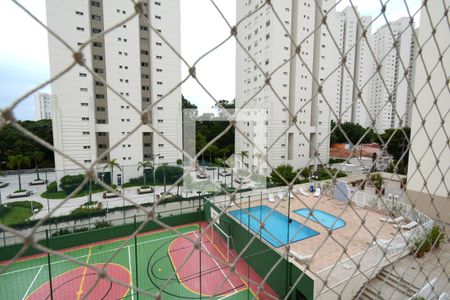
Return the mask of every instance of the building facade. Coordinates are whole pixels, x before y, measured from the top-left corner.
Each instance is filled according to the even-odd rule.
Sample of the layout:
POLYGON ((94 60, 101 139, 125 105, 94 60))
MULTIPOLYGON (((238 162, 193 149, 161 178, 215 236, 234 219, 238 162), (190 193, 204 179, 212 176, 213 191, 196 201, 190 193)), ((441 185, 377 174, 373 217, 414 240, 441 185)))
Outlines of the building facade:
POLYGON ((356 9, 350 6, 341 11, 336 14, 335 26, 331 27, 333 31, 333 36, 337 44, 339 53, 336 53, 339 64, 337 72, 337 86, 336 93, 331 103, 333 107, 332 119, 335 120, 339 118, 342 123, 347 122, 357 123, 364 127, 370 126, 369 108, 370 110, 370 77, 372 73, 372 55, 369 48, 371 45, 371 17, 360 16, 356 9))
MULTIPOLYGON (((117 93, 108 88, 97 78, 91 75, 83 66, 77 65, 56 81, 52 82, 54 119, 53 128, 55 146, 69 156, 87 167, 99 158, 99 169, 109 160, 115 159, 122 166, 136 166, 139 161, 151 160, 159 156, 159 162, 174 162, 183 156, 171 144, 145 124, 131 134, 141 121, 140 112, 163 97, 181 81, 181 68, 179 59, 159 36, 149 28, 147 17, 153 25, 175 49, 180 50, 180 1, 144 1, 144 13, 135 17, 104 36, 96 37, 83 51, 85 64, 97 75, 107 82, 117 93), (114 145, 113 149, 106 155, 102 154, 114 145), (130 134, 125 141, 120 140, 130 134)), ((135 12, 133 2, 117 0, 73 1, 46 0, 48 26, 75 50, 92 37, 114 26, 135 12)), ((150 122, 163 136, 181 148, 182 143, 181 116, 181 89, 176 89, 151 109, 150 122)), ((50 68, 52 76, 62 71, 71 61, 72 53, 53 36, 49 35, 50 68)), ((55 153, 55 166, 60 176, 80 167, 70 160, 55 153)), ((125 176, 134 178, 138 175, 136 167, 131 167, 125 176)))
POLYGON ((411 109, 413 97, 416 49, 414 35, 414 24, 410 24, 410 19, 405 17, 383 26, 376 31, 373 36, 373 49, 376 60, 373 65, 372 70, 376 73, 372 80, 371 95, 371 114, 376 122, 375 127, 377 131, 381 132, 386 129, 406 126, 410 127, 411 123, 411 109))
POLYGON ((450 54, 442 52, 450 46, 450 30, 448 25, 446 12, 450 5, 450 0, 443 1, 430 1, 421 11, 421 21, 418 33, 419 44, 422 49, 422 59, 418 59, 416 65, 415 91, 416 103, 413 107, 411 133, 411 141, 408 168, 407 189, 406 193, 410 201, 418 208, 440 221, 450 223, 450 177, 447 173, 450 169, 450 150, 449 146, 450 122, 450 94, 448 86, 448 70, 450 70, 450 54), (434 42, 429 42, 435 28, 434 42), (429 83, 426 81, 431 73, 429 83), (442 61, 438 60, 442 54, 442 61))
POLYGON ((47 93, 39 93, 35 94, 35 119, 37 120, 48 119, 52 119, 52 95, 47 93))
POLYGON ((329 100, 335 94, 336 76, 327 76, 331 73, 333 48, 330 42, 330 35, 325 26, 321 24, 323 14, 328 14, 328 23, 332 24, 335 13, 328 11, 329 7, 333 7, 334 1, 323 1, 322 6, 317 6, 314 0, 296 1, 271 1, 272 5, 281 19, 281 24, 269 6, 258 9, 262 2, 247 0, 237 2, 237 20, 254 13, 242 22, 238 28, 238 37, 244 48, 237 45, 236 62, 236 109, 242 108, 260 110, 260 114, 267 114, 265 126, 256 129, 252 126, 254 117, 249 115, 246 121, 237 122, 243 133, 236 132, 236 155, 246 150, 249 156, 246 165, 242 168, 259 169, 260 173, 268 174, 272 170, 267 166, 260 164, 260 159, 253 144, 248 140, 262 132, 266 135, 264 149, 271 167, 288 163, 296 168, 328 162, 329 150, 330 111, 325 99, 329 100), (266 79, 264 74, 270 74, 270 86, 265 85, 266 79))

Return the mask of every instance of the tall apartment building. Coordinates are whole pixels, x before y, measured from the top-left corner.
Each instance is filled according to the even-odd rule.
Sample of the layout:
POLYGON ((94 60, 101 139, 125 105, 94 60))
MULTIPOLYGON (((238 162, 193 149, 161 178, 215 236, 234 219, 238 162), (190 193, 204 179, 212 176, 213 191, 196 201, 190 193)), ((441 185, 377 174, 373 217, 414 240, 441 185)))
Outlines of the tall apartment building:
POLYGON ((350 122, 357 123, 365 127, 370 125, 369 111, 370 107, 370 77, 372 73, 372 55, 369 48, 371 44, 371 17, 361 16, 355 11, 357 9, 350 6, 341 11, 336 13, 336 19, 335 26, 330 27, 333 31, 333 36, 338 46, 336 56, 339 64, 336 93, 332 98, 330 103, 333 107, 332 119, 340 118, 342 122, 350 122))
MULTIPOLYGON (((149 29, 145 16, 175 49, 180 49, 180 1, 144 1, 144 16, 137 16, 104 36, 98 37, 83 50, 85 64, 139 110, 143 110, 169 92, 181 79, 180 60, 169 48, 165 42, 149 29)), ((55 146, 69 156, 87 166, 96 160, 106 150, 117 143, 141 123, 140 114, 78 64, 62 77, 52 82, 54 119, 53 128, 55 146)), ((46 0, 47 23, 50 28, 72 47, 76 49, 94 35, 114 26, 135 12, 133 1, 111 0, 86 0, 70 1, 46 0)), ((101 159, 99 167, 108 160, 116 159, 119 164, 125 166, 136 166, 140 160, 151 160, 156 155, 165 162, 173 162, 182 156, 176 149, 156 133, 148 126, 142 126, 101 159)), ((181 147, 182 143, 181 116, 181 93, 178 88, 154 107, 151 113, 151 124, 175 144, 181 147)), ((53 36, 49 35, 50 66, 52 77, 72 62, 72 53, 53 36)), ((78 167, 71 161, 55 153, 55 164, 60 176, 78 167)), ((129 167, 125 176, 129 177, 139 176, 135 167, 129 167)))
POLYGON ((450 30, 448 25, 446 13, 450 6, 450 0, 427 2, 427 6, 422 8, 418 38, 418 42, 422 50, 423 60, 419 58, 416 63, 415 94, 417 99, 412 111, 411 141, 408 168, 407 195, 411 202, 418 208, 440 221, 450 223, 450 177, 448 173, 450 169, 450 150, 449 145, 450 123, 450 92, 448 86, 450 63, 450 55, 445 51, 450 45, 450 30), (430 80, 427 84, 427 78, 431 74, 430 80), (442 61, 438 60, 442 54, 442 61), (429 39, 433 36, 433 42, 429 39))
MULTIPOLYGON (((236 108, 242 108, 245 102, 256 95, 244 108, 259 110, 266 115, 267 122, 263 128, 254 128, 252 124, 255 117, 249 115, 246 120, 238 122, 239 127, 248 138, 252 138, 262 131, 266 137, 267 158, 272 166, 288 163, 296 168, 328 161, 329 153, 329 141, 330 111, 324 100, 324 96, 329 100, 335 93, 336 84, 335 75, 325 80, 331 71, 331 62, 337 58, 331 56, 332 50, 329 33, 321 23, 322 13, 329 13, 327 20, 332 25, 334 13, 327 10, 334 5, 334 1, 324 0, 321 7, 317 7, 314 0, 290 1, 277 0, 271 2, 282 23, 277 18, 271 8, 266 6, 243 21, 238 28, 238 38, 254 59, 249 57, 241 47, 237 45, 236 64, 236 108), (270 78, 270 84, 285 105, 282 105, 270 87, 266 86, 259 92, 266 80, 260 69, 267 75, 277 70, 270 78), (289 58, 294 55, 300 42, 299 55, 288 62, 289 58), (296 120, 289 115, 288 110, 294 114, 298 112, 296 120), (314 150, 318 148, 317 159, 314 150), (295 45, 291 42, 290 37, 294 39, 295 45), (294 121, 299 128, 292 126, 294 121)), ((260 164, 252 144, 237 131, 235 148, 237 154, 243 151, 248 151, 249 157, 245 168, 256 169, 265 174, 272 172, 268 167, 260 164)), ((237 2, 237 20, 255 11, 264 1, 247 0, 237 2)))
POLYGON ((378 63, 380 68, 379 72, 372 80, 371 103, 371 114, 376 120, 375 130, 382 131, 386 129, 407 126, 411 126, 411 109, 413 97, 415 65, 414 60, 416 53, 415 41, 413 37, 414 24, 410 24, 410 19, 405 17, 385 25, 377 30, 372 37, 373 41, 373 48, 376 60, 373 65, 373 71, 376 72, 378 63))
POLYGON ((47 93, 36 93, 35 96, 35 119, 37 120, 48 119, 52 119, 52 95, 47 93))

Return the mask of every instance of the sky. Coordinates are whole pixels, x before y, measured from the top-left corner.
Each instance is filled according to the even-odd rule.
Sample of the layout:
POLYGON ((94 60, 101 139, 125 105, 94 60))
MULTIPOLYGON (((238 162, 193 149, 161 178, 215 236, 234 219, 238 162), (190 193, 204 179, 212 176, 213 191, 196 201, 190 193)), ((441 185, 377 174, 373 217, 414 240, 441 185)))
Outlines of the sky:
MULTIPOLYGON (((13 101, 50 77, 48 52, 47 31, 10 0, 0 0, 0 24, 2 39, 0 47, 0 108, 5 107, 13 101)), ((229 28, 213 5, 211 0, 180 0, 181 6, 181 55, 192 65, 197 59, 229 36, 229 28)), ((231 39, 200 61, 196 68, 198 78, 217 100, 224 99, 232 100, 235 96, 235 41, 231 39)), ((190 79, 182 87, 182 92, 185 97, 198 105, 201 111, 208 111, 214 104, 212 100, 194 80, 190 79)), ((353 4, 358 7, 361 15, 375 16, 379 14, 381 6, 379 0, 351 0, 353 4)), ((386 12, 388 20, 392 21, 407 15, 404 0, 389 0, 386 12)), ((45 0, 17 0, 26 7, 40 20, 45 23, 46 18, 45 5, 45 0)), ((32 96, 20 104, 15 111, 16 119, 34 119, 34 101, 32 96)), ((213 0, 231 24, 235 24, 235 1, 229 0, 213 0)), ((409 9, 414 12, 420 7, 420 0, 407 0, 409 9)), ((342 10, 348 5, 350 0, 342 0, 337 7, 338 11, 342 10)), ((383 18, 379 18, 373 25, 373 31, 384 24, 383 18)), ((182 71, 183 79, 187 74, 187 68, 183 66, 182 71)), ((50 85, 40 90, 44 92, 51 92, 50 85)))

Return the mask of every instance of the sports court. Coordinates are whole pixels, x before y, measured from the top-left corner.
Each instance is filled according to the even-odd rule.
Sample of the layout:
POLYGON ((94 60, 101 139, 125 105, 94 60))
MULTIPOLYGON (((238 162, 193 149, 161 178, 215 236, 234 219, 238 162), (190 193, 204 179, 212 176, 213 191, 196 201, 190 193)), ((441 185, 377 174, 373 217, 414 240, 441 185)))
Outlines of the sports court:
MULTIPOLYGON (((251 269, 242 258, 235 264, 235 272, 230 272, 226 262, 235 260, 236 253, 229 248, 229 243, 218 230, 207 229, 201 240, 201 251, 194 249, 193 243, 186 238, 196 240, 200 234, 200 227, 204 228, 207 224, 206 221, 194 224, 184 225, 176 228, 184 235, 179 237, 175 232, 167 230, 152 231, 138 235, 136 243, 132 240, 116 254, 106 268, 109 276, 122 283, 133 285, 154 295, 161 289, 163 299, 198 299, 202 297, 216 299, 246 299, 253 298, 257 292, 257 286, 262 280, 255 271, 251 269)), ((104 279, 99 279, 97 273, 89 268, 52 256, 50 265, 51 271, 53 299, 82 299, 89 293, 87 299, 150 299, 148 295, 138 294, 124 285, 104 279)), ((4 273, 0 277, 0 299, 50 299, 50 288, 48 258, 45 254, 23 258, 16 262, 4 273)), ((63 250, 65 254, 96 267, 103 267, 124 239, 118 239, 98 243, 85 245, 75 248, 63 250)), ((275 299, 279 296, 266 284, 257 299, 275 299)))

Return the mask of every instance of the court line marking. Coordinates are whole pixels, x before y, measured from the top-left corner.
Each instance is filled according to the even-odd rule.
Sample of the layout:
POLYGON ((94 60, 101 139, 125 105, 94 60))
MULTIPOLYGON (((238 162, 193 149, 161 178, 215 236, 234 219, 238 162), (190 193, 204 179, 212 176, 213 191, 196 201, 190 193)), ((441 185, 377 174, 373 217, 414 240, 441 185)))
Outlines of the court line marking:
MULTIPOLYGON (((131 259, 130 250, 130 246, 127 246, 128 252, 129 271, 130 273, 130 285, 133 286, 132 271, 131 259)), ((131 299, 134 300, 134 293, 133 289, 130 290, 131 294, 131 299)))
POLYGON ((238 294, 236 293, 243 291, 241 290, 237 291, 236 291, 230 294, 224 296, 224 297, 217 299, 219 300, 226 299, 232 296, 238 294))
POLYGON ((34 283, 38 277, 43 268, 43 264, 40 268, 32 281, 29 286, 25 293, 25 294, 22 298, 22 300, 26 299, 28 294, 30 291, 34 283))
MULTIPOLYGON (((78 292, 76 293, 77 297, 77 300, 79 300, 81 295, 82 295, 84 291, 83 291, 82 287, 83 288, 84 281, 86 276, 87 268, 88 267, 84 266, 83 275, 81 279, 80 286, 78 292)), ((87 254, 86 264, 89 264, 90 257, 92 252, 92 246, 90 246, 89 249, 88 256, 87 254)))
MULTIPOLYGON (((175 234, 168 236, 137 243, 137 245, 141 245, 162 240, 168 239, 174 237, 179 237, 187 235, 198 230, 194 229, 193 230, 182 234, 181 236, 176 234, 175 234)), ((21 269, 8 272, 1 274, 0 275, 1 276, 9 275, 12 274, 24 271, 26 271, 39 268, 39 267, 49 265, 46 263, 44 264, 35 266, 21 269)), ((115 248, 107 250, 106 250, 94 253, 93 255, 103 254, 106 253, 117 250, 119 248, 115 248)), ((51 263, 52 266, 58 264, 63 263, 69 261, 64 259, 65 260, 61 260, 51 263)), ((74 257, 72 258, 77 260, 79 259, 84 258, 88 255, 81 255, 83 256, 74 257)), ((106 245, 114 243, 119 241, 114 241, 110 243, 103 244, 101 245, 106 245)), ((125 247, 134 247, 134 243, 130 245, 125 247)), ((81 249, 72 250, 74 251, 86 249, 87 248, 79 248, 81 249)), ((34 259, 39 259, 43 257, 38 257, 40 258, 36 258, 34 259)))
MULTIPOLYGON (((200 241, 201 243, 212 259, 221 272, 225 278, 229 283, 235 292, 236 294, 237 290, 236 288, 233 284, 230 280, 230 279, 225 273, 222 268, 217 262, 213 255, 211 254, 209 250, 203 242, 201 238, 200 237, 200 241)), ((198 237, 198 236, 196 232, 194 232, 194 236, 195 235, 197 239, 198 237)))

